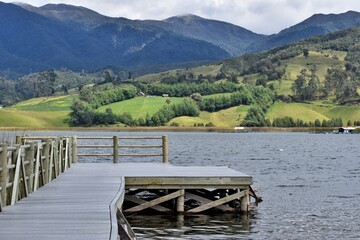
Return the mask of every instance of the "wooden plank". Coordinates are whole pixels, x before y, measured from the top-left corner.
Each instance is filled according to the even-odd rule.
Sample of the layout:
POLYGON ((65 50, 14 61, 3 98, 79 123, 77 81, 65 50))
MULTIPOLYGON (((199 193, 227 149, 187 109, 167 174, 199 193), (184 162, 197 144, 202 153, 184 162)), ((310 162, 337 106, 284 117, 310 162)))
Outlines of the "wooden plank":
POLYGON ((26 173, 26 171, 24 163, 24 158, 19 159, 21 160, 21 172, 22 178, 23 182, 22 180, 23 185, 24 197, 27 197, 29 193, 28 184, 26 173))
POLYGON ((241 191, 243 192, 236 193, 226 197, 210 202, 195 208, 189 210, 187 213, 198 213, 220 205, 242 197, 245 196, 245 191, 241 191))
MULTIPOLYGON (((134 196, 129 195, 125 195, 125 200, 133 202, 139 204, 147 203, 147 201, 140 199, 134 196)), ((161 206, 157 205, 149 207, 160 212, 166 213, 173 212, 171 209, 161 206)), ((126 212, 126 210, 123 211, 126 212)))
POLYGON ((18 200, 19 188, 20 177, 21 161, 21 150, 18 146, 16 153, 17 154, 16 159, 15 175, 14 175, 12 192, 11 197, 11 205, 14 205, 17 200, 18 200))
POLYGON ((119 148, 125 148, 129 149, 136 148, 142 148, 140 149, 144 148, 146 149, 147 148, 161 148, 164 146, 160 145, 119 145, 119 148))
POLYGON ((39 188, 39 184, 40 168, 39 170, 40 166, 40 157, 41 159, 40 150, 40 146, 41 148, 40 144, 37 144, 36 152, 35 169, 34 180, 34 184, 33 191, 35 191, 39 188))
POLYGON ((0 197, 4 206, 6 205, 7 195, 7 178, 8 174, 7 155, 7 147, 9 147, 5 144, 1 144, 0 146, 2 149, 2 151, 0 153, 0 164, 3 170, 0 173, 0 187, 2 187, 2 191, 0 193, 0 197))
POLYGON ((161 154, 155 154, 149 153, 146 153, 142 154, 119 154, 119 156, 126 157, 126 156, 129 157, 143 157, 158 156, 164 156, 161 154))

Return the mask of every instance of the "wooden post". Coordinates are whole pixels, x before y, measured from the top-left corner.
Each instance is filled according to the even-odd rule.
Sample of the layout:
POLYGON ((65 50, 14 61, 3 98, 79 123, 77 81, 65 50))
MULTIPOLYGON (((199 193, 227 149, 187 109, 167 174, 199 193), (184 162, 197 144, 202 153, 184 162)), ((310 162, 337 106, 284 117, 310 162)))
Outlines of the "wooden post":
POLYGON ((182 195, 180 195, 177 199, 177 213, 184 213, 184 199, 185 191, 183 188, 181 191, 182 195))
POLYGON ((43 179, 46 181, 43 184, 45 185, 47 183, 48 177, 50 166, 50 160, 49 151, 51 143, 51 141, 47 139, 46 144, 43 148, 42 152, 42 156, 46 157, 45 158, 43 164, 43 168, 41 169, 43 177, 43 179))
POLYGON ((169 163, 168 156, 168 136, 164 135, 166 136, 162 136, 162 140, 163 152, 163 163, 169 163))
POLYGON ((55 140, 54 146, 55 144, 54 149, 54 178, 56 178, 59 174, 59 148, 60 140, 61 139, 57 138, 55 140))
POLYGON ((77 138, 78 137, 74 136, 71 138, 72 142, 71 140, 72 150, 72 163, 76 163, 78 162, 77 151, 77 138))
POLYGON ((26 168, 26 174, 28 177, 28 190, 30 194, 33 190, 34 176, 34 166, 35 150, 35 146, 34 142, 31 142, 30 144, 30 148, 25 150, 25 161, 29 161, 29 165, 26 168))
POLYGON ((48 178, 48 182, 52 181, 54 177, 54 171, 55 167, 54 160, 54 141, 52 140, 50 144, 50 156, 49 167, 48 178))
POLYGON ((22 139, 22 137, 20 136, 16 136, 16 144, 21 145, 22 139))
POLYGON ((64 160, 65 161, 64 170, 68 169, 70 167, 69 156, 69 138, 65 137, 67 138, 64 138, 65 143, 65 147, 64 160))
POLYGON ((0 153, 0 166, 2 169, 2 171, 0 173, 0 187, 2 187, 2 190, 0 195, 2 202, 3 206, 6 206, 7 200, 7 186, 6 188, 7 182, 7 176, 8 172, 7 167, 7 147, 9 147, 5 144, 1 144, 0 147, 2 150, 0 153))
POLYGON ((241 199, 241 203, 240 208, 241 212, 243 212, 247 213, 249 210, 250 201, 249 200, 249 192, 247 188, 244 192, 245 192, 245 194, 241 199))
POLYGON ((119 151, 118 136, 113 136, 113 163, 119 163, 119 151))

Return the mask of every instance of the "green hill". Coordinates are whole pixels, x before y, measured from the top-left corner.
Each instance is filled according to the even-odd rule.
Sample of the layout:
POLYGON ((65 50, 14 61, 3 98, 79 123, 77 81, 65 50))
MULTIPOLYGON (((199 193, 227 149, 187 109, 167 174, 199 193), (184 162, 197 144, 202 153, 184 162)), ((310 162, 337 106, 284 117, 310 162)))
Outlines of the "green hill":
MULTIPOLYGON (((305 40, 297 43, 256 54, 248 54, 213 65, 174 70, 145 76, 127 81, 127 86, 112 81, 105 85, 97 85, 85 87, 80 91, 76 106, 79 120, 87 120, 87 126, 97 125, 111 125, 119 122, 131 126, 146 126, 143 124, 159 124, 164 125, 195 126, 208 124, 220 127, 233 127, 244 123, 257 126, 269 125, 273 119, 289 117, 309 122, 342 118, 343 122, 360 121, 360 51, 360 27, 305 40), (244 102, 233 104, 227 104, 234 100, 233 92, 239 93, 244 102), (139 118, 146 119, 147 112, 152 119, 149 123, 139 122, 139 118), (183 103, 195 92, 197 99, 183 103), (192 107, 193 112, 189 113, 183 108, 192 107), (160 97, 168 93, 171 97, 160 97), (164 118, 165 113, 172 118, 164 118), (137 96, 144 93, 148 96, 137 96)), ((1 110, 0 126, 29 126, 40 127, 69 125, 71 106, 74 102, 72 96, 31 99, 1 110)))
POLYGON ((0 109, 0 127, 15 127, 38 128, 48 128, 65 127, 69 126, 69 115, 71 111, 71 106, 74 99, 70 96, 57 96, 55 97, 50 97, 36 98, 24 101, 10 107, 0 109))

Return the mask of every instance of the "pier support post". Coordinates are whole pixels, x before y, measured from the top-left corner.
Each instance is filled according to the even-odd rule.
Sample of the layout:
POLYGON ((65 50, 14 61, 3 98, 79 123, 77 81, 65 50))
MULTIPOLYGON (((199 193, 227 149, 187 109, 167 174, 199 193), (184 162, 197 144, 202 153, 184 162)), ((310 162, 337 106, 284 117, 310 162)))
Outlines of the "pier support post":
POLYGON ((1 144, 0 147, 2 150, 0 153, 0 166, 2 169, 2 171, 0 173, 0 186, 2 189, 0 196, 2 201, 3 206, 6 206, 7 202, 7 179, 8 170, 7 167, 7 152, 8 152, 6 144, 1 144))
POLYGON ((119 149, 118 136, 113 136, 113 163, 119 163, 119 149))
POLYGON ((166 136, 162 136, 163 153, 163 163, 169 163, 168 156, 168 136, 164 135, 166 136))
POLYGON ((184 213, 184 203, 185 197, 184 199, 185 191, 183 188, 181 191, 182 195, 180 195, 177 199, 177 213, 184 213))
POLYGON ((241 212, 249 212, 250 199, 249 198, 249 190, 247 189, 243 191, 245 192, 245 194, 241 199, 241 203, 240 208, 241 212))

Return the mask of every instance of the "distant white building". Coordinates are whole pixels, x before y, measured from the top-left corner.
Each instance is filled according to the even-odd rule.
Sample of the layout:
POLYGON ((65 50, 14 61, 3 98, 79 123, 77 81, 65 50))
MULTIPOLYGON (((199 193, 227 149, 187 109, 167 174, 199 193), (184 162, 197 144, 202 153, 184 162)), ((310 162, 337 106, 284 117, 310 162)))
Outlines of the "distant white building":
POLYGON ((340 132, 338 133, 351 133, 356 129, 360 127, 345 126, 344 127, 340 127, 338 131, 340 132))
POLYGON ((4 108, 3 107, 3 105, 0 105, 0 109, 4 108))

